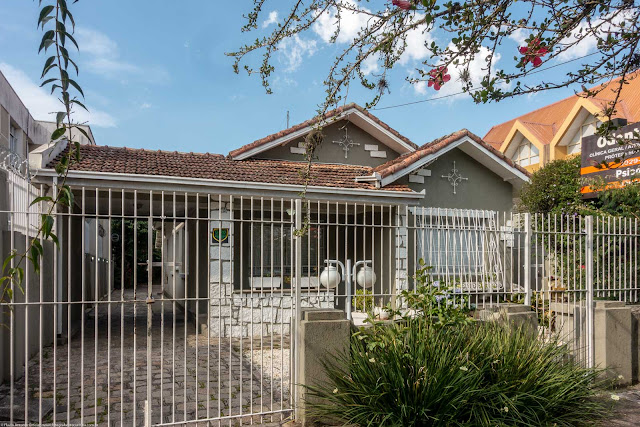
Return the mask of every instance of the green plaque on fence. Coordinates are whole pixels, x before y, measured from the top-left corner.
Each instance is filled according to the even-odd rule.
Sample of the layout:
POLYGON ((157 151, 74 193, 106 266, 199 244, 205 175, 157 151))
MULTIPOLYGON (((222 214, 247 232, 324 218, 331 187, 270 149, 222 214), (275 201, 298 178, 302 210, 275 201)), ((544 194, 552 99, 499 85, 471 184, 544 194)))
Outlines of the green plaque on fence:
POLYGON ((229 229, 227 228, 214 228, 212 232, 212 239, 214 243, 225 243, 228 241, 229 233, 229 229))

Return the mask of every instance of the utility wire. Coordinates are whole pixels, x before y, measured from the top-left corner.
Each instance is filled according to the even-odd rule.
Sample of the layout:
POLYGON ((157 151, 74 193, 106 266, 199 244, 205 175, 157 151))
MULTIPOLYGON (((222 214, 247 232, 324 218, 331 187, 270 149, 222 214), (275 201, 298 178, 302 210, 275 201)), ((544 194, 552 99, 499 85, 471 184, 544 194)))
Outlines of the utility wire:
MULTIPOLYGON (((377 111, 389 109, 396 108, 428 102, 440 100, 460 95, 462 94, 475 92, 481 89, 476 89, 464 92, 466 91, 461 91, 454 93, 446 95, 433 97, 425 99, 399 104, 375 108, 371 108, 370 111, 377 111)), ((554 68, 576 61, 580 60, 593 55, 597 54, 599 52, 593 52, 588 54, 552 65, 544 68, 533 70, 531 72, 527 73, 525 77, 534 74, 546 71, 550 69, 554 68)), ((501 78, 498 82, 502 81, 501 78)))

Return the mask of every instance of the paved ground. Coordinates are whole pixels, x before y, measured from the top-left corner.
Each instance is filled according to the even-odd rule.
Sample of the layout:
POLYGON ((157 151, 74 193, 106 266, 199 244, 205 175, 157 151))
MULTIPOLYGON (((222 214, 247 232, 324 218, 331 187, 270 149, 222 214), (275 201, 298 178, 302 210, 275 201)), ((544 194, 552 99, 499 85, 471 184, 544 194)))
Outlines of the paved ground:
MULTIPOLYGON (((237 340, 207 338, 196 334, 193 320, 187 326, 180 310, 173 311, 172 303, 165 303, 164 311, 160 302, 152 304, 151 352, 147 353, 147 306, 142 295, 137 297, 138 303, 125 304, 124 310, 117 304, 112 305, 110 335, 108 310, 104 304, 99 308, 97 319, 93 312, 86 315, 83 341, 79 333, 68 342, 56 345, 55 352, 52 346, 44 349, 42 370, 37 363, 39 356, 34 357, 29 368, 27 401, 25 405, 25 377, 15 384, 14 411, 18 412, 14 419, 24 419, 25 407, 29 408, 29 420, 37 421, 41 396, 43 402, 45 423, 55 421, 53 412, 46 414, 47 403, 56 405, 55 422, 110 425, 142 425, 144 421, 144 405, 148 395, 147 378, 148 357, 151 365, 150 393, 153 423, 233 416, 241 414, 282 410, 290 407, 288 392, 288 370, 275 369, 272 361, 267 365, 255 362, 266 360, 288 360, 289 347, 280 348, 280 339, 276 339, 272 348, 271 339, 255 340, 251 348, 245 339, 241 347, 237 340), (271 381, 274 370, 279 372, 271 381)), ((242 421, 275 422, 290 415, 286 412, 273 417, 244 417, 242 421)), ((9 396, 9 388, 6 384, 0 387, 0 398, 9 396)), ((240 419, 235 418, 222 425, 236 425, 240 419)), ((128 291, 124 298, 133 300, 133 293, 128 291)))
POLYGON ((640 383, 638 385, 612 392, 613 395, 617 396, 621 399, 617 401, 616 400, 613 406, 613 414, 608 420, 603 423, 603 426, 622 427, 640 426, 640 383))

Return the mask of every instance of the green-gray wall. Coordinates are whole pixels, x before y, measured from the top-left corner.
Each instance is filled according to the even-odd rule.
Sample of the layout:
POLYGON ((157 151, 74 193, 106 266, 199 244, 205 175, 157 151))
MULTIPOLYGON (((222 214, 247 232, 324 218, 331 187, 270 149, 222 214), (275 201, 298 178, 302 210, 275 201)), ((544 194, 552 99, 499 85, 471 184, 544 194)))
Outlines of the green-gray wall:
MULTIPOLYGON (((328 126, 323 129, 324 141, 316 150, 317 159, 315 161, 321 163, 348 164, 375 167, 399 156, 399 154, 374 138, 369 134, 352 123, 342 120, 328 126), (360 143, 351 147, 345 160, 345 153, 340 145, 332 143, 344 137, 346 124, 349 137, 356 143, 360 143), (377 145, 380 151, 386 151, 387 158, 377 158, 371 157, 370 152, 365 150, 365 144, 373 145, 377 145)), ((255 158, 276 159, 300 161, 304 160, 303 154, 295 154, 291 153, 290 147, 297 147, 299 142, 303 142, 305 138, 300 138, 284 146, 275 147, 265 152, 256 155, 255 158)))
POLYGON ((409 184, 410 188, 417 192, 425 190, 425 198, 421 200, 420 205, 426 207, 434 207, 489 210, 500 211, 511 211, 513 206, 514 190, 512 185, 460 150, 456 148, 440 156, 436 161, 427 167, 431 172, 431 177, 425 177, 425 183, 409 183, 408 177, 404 177, 401 181, 409 184), (468 178, 468 181, 461 181, 456 190, 456 194, 453 194, 453 188, 448 179, 441 177, 447 175, 452 171, 454 161, 459 172, 462 176, 468 178))

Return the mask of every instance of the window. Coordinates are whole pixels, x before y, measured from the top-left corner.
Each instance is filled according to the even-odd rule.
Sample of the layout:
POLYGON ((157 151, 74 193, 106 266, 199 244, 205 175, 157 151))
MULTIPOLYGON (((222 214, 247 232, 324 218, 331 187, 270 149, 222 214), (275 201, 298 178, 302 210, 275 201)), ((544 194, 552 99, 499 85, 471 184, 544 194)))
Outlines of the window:
MULTIPOLYGON (((275 277, 292 276, 292 254, 294 249, 292 243, 292 225, 285 225, 265 223, 254 223, 251 227, 251 238, 252 242, 250 254, 251 273, 252 277, 275 277)), ((302 276, 317 277, 324 263, 325 255, 324 228, 311 226, 303 238, 302 243, 302 276)))
POLYGON ((496 236, 495 213, 487 211, 459 211, 435 212, 430 209, 426 211, 417 211, 417 233, 416 238, 417 256, 425 261, 425 264, 432 267, 431 274, 435 276, 451 276, 458 277, 465 281, 470 279, 475 280, 491 275, 495 278, 502 275, 502 259, 496 236))
POLYGON ((10 127, 9 150, 17 154, 18 149, 18 145, 17 132, 16 128, 12 125, 10 127))
POLYGON ((512 158, 518 165, 522 166, 526 166, 538 164, 540 162, 539 153, 538 149, 529 141, 524 138, 517 149, 512 158))
POLYGON ((576 132, 571 140, 567 145, 567 155, 577 154, 581 152, 581 146, 582 138, 595 134, 597 129, 597 125, 598 121, 594 116, 590 116, 590 117, 576 132))

